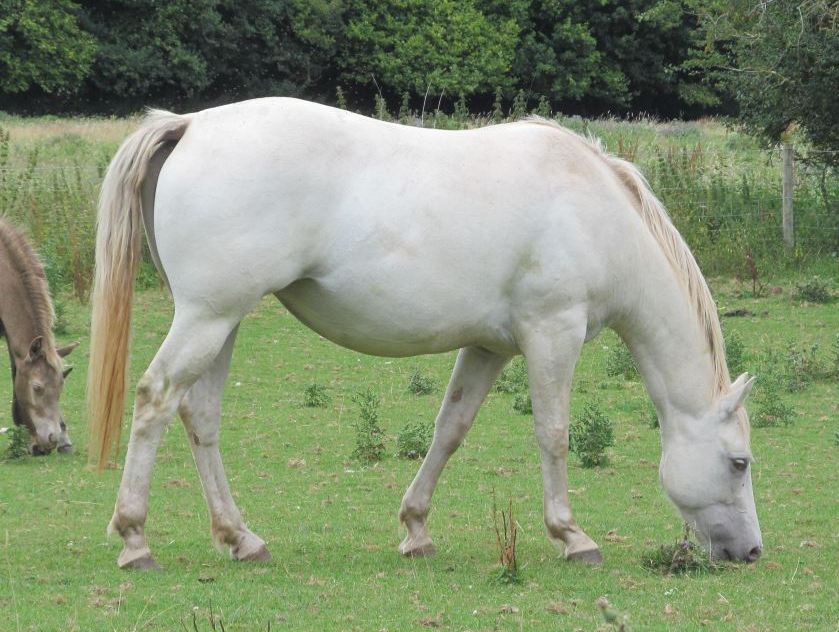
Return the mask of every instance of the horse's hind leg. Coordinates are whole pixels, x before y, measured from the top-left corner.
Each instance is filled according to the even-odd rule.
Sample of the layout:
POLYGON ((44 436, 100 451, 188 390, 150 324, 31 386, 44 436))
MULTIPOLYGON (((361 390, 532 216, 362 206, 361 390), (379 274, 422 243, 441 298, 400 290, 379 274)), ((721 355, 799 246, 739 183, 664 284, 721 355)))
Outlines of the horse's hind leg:
POLYGON ((574 520, 568 496, 567 460, 569 440, 570 402, 571 384, 574 368, 584 341, 586 320, 569 315, 540 326, 532 326, 523 334, 521 342, 527 361, 536 435, 540 449, 544 491, 544 517, 549 536, 555 543, 564 542, 566 559, 600 564, 602 558, 597 544, 587 536, 574 520))
POLYGON ((118 561, 121 568, 151 569, 158 568, 145 539, 144 526, 147 517, 149 489, 156 453, 163 431, 173 417, 182 398, 195 381, 208 370, 238 321, 218 316, 208 310, 195 310, 176 308, 176 315, 171 328, 163 344, 137 386, 131 434, 115 510, 109 526, 109 533, 116 532, 123 538, 124 547, 118 561))
POLYGON ((403 498, 399 515, 400 520, 407 527, 407 535, 399 547, 401 554, 415 556, 428 555, 434 553, 434 546, 427 532, 426 523, 430 502, 439 477, 450 456, 457 450, 471 426, 478 410, 500 371, 509 358, 478 348, 469 347, 460 350, 441 408, 436 419, 434 436, 429 450, 417 474, 403 498))
POLYGON ((213 539, 220 546, 228 545, 232 559, 239 560, 270 560, 270 555, 263 540, 248 530, 231 495, 218 447, 223 387, 227 378, 236 334, 234 329, 210 368, 190 389, 182 400, 178 410, 183 422, 201 480, 211 519, 213 539))

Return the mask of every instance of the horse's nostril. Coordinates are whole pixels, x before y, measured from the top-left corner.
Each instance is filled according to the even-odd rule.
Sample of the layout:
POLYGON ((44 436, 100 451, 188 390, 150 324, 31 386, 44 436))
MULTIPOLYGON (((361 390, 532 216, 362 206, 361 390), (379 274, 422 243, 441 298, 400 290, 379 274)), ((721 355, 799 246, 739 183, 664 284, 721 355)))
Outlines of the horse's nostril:
POLYGON ((746 559, 747 562, 754 562, 758 560, 762 552, 762 548, 759 546, 755 546, 757 547, 752 548, 749 553, 746 559))

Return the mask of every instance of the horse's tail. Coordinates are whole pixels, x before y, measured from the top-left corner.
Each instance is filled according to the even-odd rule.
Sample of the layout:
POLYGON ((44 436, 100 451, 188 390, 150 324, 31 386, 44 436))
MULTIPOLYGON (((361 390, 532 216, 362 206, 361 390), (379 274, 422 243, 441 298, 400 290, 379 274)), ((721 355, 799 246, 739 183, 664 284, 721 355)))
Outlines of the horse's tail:
POLYGON ((163 143, 178 141, 183 136, 191 118, 162 111, 150 111, 139 129, 122 144, 109 166, 101 188, 98 210, 90 351, 87 392, 90 431, 89 458, 101 471, 108 463, 112 453, 118 451, 125 401, 131 309, 135 278, 140 258, 143 227, 141 200, 141 191, 150 159, 163 143))
POLYGON ((724 342, 716 306, 708 286, 691 251, 673 224, 665 208, 652 191, 648 183, 636 166, 622 159, 604 153, 611 168, 638 201, 637 208, 643 221, 661 248, 672 267, 683 284, 692 303, 695 307, 709 344, 714 365, 714 374, 716 378, 715 389, 717 393, 728 391, 730 378, 725 358, 724 342))

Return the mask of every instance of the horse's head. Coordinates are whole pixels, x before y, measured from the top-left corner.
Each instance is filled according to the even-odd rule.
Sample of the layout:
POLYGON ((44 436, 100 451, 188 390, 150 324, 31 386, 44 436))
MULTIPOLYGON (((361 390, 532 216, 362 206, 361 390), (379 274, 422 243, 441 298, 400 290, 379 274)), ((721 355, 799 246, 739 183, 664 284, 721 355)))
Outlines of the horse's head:
POLYGON ((742 405, 755 380, 744 373, 731 386, 729 391, 717 399, 709 410, 699 419, 686 419, 669 425, 664 438, 660 474, 663 487, 714 559, 728 559, 752 562, 757 560, 762 550, 762 542, 752 488, 748 417, 742 405))
POLYGON ((13 414, 15 423, 26 427, 30 434, 32 453, 38 455, 48 454, 56 448, 61 452, 72 452, 73 448, 59 406, 59 400, 65 380, 71 369, 63 369, 61 359, 67 355, 76 347, 77 343, 55 350, 47 349, 42 337, 38 336, 31 343, 26 357, 15 362, 13 414))

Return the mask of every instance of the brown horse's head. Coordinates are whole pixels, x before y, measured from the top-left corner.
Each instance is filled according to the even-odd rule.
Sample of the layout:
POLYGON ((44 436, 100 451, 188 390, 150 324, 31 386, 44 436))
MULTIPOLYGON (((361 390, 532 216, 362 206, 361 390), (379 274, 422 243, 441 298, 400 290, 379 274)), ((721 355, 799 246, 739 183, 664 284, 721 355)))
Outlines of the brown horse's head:
POLYGON ((61 359, 67 355, 76 347, 77 343, 58 349, 48 349, 42 337, 38 336, 31 343, 26 357, 14 363, 14 386, 13 415, 15 423, 26 427, 30 434, 32 453, 38 455, 48 454, 56 448, 61 452, 72 452, 73 448, 59 406, 59 399, 64 385, 64 381, 71 369, 63 369, 61 359))

